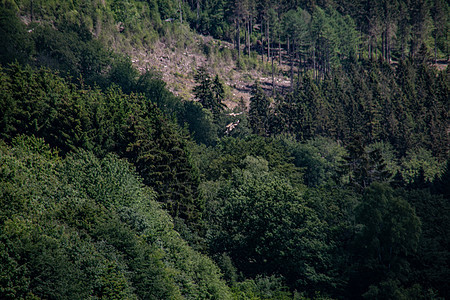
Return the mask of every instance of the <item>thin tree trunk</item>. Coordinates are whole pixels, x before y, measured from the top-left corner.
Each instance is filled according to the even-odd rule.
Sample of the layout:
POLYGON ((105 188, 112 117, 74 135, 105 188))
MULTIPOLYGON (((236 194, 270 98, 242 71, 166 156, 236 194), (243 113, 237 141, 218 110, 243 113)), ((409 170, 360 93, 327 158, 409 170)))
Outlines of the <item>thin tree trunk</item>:
POLYGON ((248 17, 248 36, 247 34, 248 38, 248 56, 250 59, 251 51, 250 37, 251 33, 251 18, 249 14, 248 17))
MULTIPOLYGON (((237 49, 236 44, 236 34, 235 32, 233 39, 232 37, 233 45, 233 49, 237 49)), ((236 32, 236 26, 237 28, 236 23, 236 18, 234 21, 235 25, 234 27, 236 32)))
POLYGON ((293 87, 293 56, 291 50, 290 43, 290 39, 288 36, 287 47, 288 55, 290 62, 290 90, 292 93, 293 87))
POLYGON ((291 59, 290 64, 291 64, 290 69, 290 89, 292 92, 293 88, 293 58, 291 54, 290 61, 291 59))
POLYGON ((268 47, 267 52, 267 61, 269 62, 271 54, 270 56, 270 53, 271 42, 270 39, 270 25, 268 20, 267 22, 266 31, 267 47, 268 47))
POLYGON ((236 41, 238 52, 238 61, 240 61, 241 52, 240 37, 240 21, 241 20, 237 19, 237 26, 236 37, 236 41))
POLYGON ((297 89, 299 86, 300 81, 300 77, 301 61, 301 53, 300 55, 297 51, 296 56, 298 59, 297 77, 297 89))
POLYGON ((247 50, 248 53, 248 47, 247 49, 248 43, 247 45, 248 31, 248 24, 246 20, 245 19, 244 26, 245 24, 244 44, 244 54, 245 54, 247 50))
POLYGON ((33 9, 33 2, 35 1, 31 0, 30 7, 30 18, 32 23, 34 19, 33 18, 34 14, 33 9))
POLYGON ((279 45, 278 50, 279 60, 279 64, 281 67, 281 43, 280 32, 278 35, 279 40, 278 47, 279 45))
POLYGON ((179 0, 179 5, 180 19, 180 23, 182 24, 183 23, 182 8, 181 4, 181 0, 179 0))
POLYGON ((313 48, 313 76, 315 80, 316 78, 316 54, 315 49, 316 51, 315 45, 313 48))
POLYGON ((261 52, 262 60, 262 64, 264 64, 264 43, 263 28, 263 20, 261 20, 261 52))
POLYGON ((388 62, 389 64, 390 62, 390 52, 389 54, 390 49, 388 48, 390 48, 389 37, 389 27, 386 31, 386 59, 388 62))
POLYGON ((386 31, 386 59, 390 65, 390 38, 389 25, 388 23, 388 27, 386 31))
POLYGON ((437 29, 435 34, 434 49, 434 63, 437 64, 437 29))
POLYGON ((290 44, 290 39, 288 35, 287 42, 287 53, 289 58, 290 56, 289 57, 290 54, 290 46, 289 42, 290 44))
POLYGON ((271 57, 272 61, 272 96, 275 96, 275 88, 274 73, 274 58, 273 56, 271 57))

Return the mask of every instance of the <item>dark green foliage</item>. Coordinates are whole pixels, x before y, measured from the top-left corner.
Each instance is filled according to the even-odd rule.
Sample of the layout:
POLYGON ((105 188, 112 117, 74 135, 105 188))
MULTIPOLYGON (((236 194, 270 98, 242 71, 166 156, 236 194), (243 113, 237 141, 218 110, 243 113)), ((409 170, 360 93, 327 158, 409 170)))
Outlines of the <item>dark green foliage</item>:
POLYGON ((298 90, 294 94, 295 100, 298 105, 297 118, 300 128, 297 128, 298 132, 301 136, 302 139, 308 139, 318 135, 325 135, 333 130, 330 125, 330 108, 325 97, 324 98, 319 88, 310 76, 305 76, 298 90))
POLYGON ((335 74, 319 82, 306 75, 296 91, 283 97, 277 97, 273 109, 266 108, 265 113, 273 115, 268 132, 275 134, 284 133, 296 136, 300 140, 320 136, 324 136, 350 143, 355 135, 360 135, 364 143, 368 144, 381 141, 389 142, 398 152, 398 156, 403 156, 411 149, 423 148, 430 149, 433 155, 441 159, 446 159, 448 152, 449 137, 445 130, 448 126, 449 90, 446 72, 437 73, 431 68, 425 65, 414 65, 404 61, 396 70, 385 63, 371 62, 356 63, 352 62, 345 69, 335 70, 335 74))
POLYGON ((347 145, 348 156, 343 157, 345 158, 340 171, 343 176, 348 176, 348 183, 356 189, 362 191, 375 182, 387 182, 391 176, 386 169, 386 165, 381 154, 379 149, 367 150, 363 145, 361 136, 356 136, 351 144, 347 145))
POLYGON ((33 43, 29 40, 29 34, 26 29, 26 26, 17 18, 15 10, 0 7, 0 34, 2 41, 0 48, 0 64, 3 65, 16 61, 23 63, 27 62, 33 53, 34 47, 33 43))
MULTIPOLYGON (((392 281, 408 277, 409 267, 408 257, 417 251, 421 233, 421 223, 410 204, 403 198, 395 195, 392 189, 385 185, 376 183, 370 186, 365 192, 361 203, 357 209, 356 221, 362 226, 355 239, 355 258, 357 262, 352 266, 358 269, 350 271, 356 276, 351 276, 350 284, 359 290, 350 291, 356 295, 366 293, 370 294, 375 286, 383 285, 392 280, 392 281)), ((395 298, 396 288, 387 292, 386 298, 395 298)))
MULTIPOLYGON (((162 74, 156 70, 153 69, 149 69, 139 76, 135 85, 132 89, 132 91, 138 93, 142 93, 147 98, 158 106, 158 108, 170 116, 175 116, 180 119, 183 111, 183 104, 179 98, 175 97, 172 93, 168 91, 166 87, 166 83, 162 79, 162 74)), ((135 81, 137 75, 135 70, 130 73, 135 81)), ((131 63, 128 62, 129 70, 131 70, 131 63)))
POLYGON ((214 110, 216 115, 217 114, 227 106, 223 103, 222 103, 225 99, 225 93, 224 86, 218 75, 217 74, 212 82, 212 86, 211 87, 214 94, 214 101, 215 105, 213 106, 217 107, 214 110))
POLYGON ((417 148, 419 149, 409 150, 406 155, 402 160, 402 168, 400 171, 405 183, 410 185, 422 183, 423 184, 428 184, 433 181, 437 180, 442 172, 443 165, 436 158, 432 156, 431 152, 426 150, 422 148, 417 148))
POLYGON ((234 168, 243 168, 243 160, 248 156, 261 157, 267 161, 270 168, 278 172, 285 174, 292 180, 298 183, 302 183, 302 174, 301 169, 296 167, 293 163, 291 154, 286 146, 282 141, 270 138, 264 138, 253 135, 246 138, 240 138, 224 137, 215 147, 206 148, 199 148, 199 152, 194 155, 199 170, 204 180, 218 180, 222 178, 229 179, 234 168))
POLYGON ((304 173, 305 184, 311 187, 321 186, 333 179, 338 179, 340 168, 344 161, 346 154, 345 148, 333 141, 326 138, 316 138, 303 143, 301 143, 286 139, 285 141, 289 150, 294 158, 294 164, 298 167, 305 168, 304 173))
POLYGON ((213 80, 211 79, 205 68, 201 67, 194 76, 195 81, 198 85, 194 87, 193 92, 195 96, 202 105, 205 108, 211 111, 216 118, 219 114, 225 107, 225 104, 221 102, 224 100, 225 96, 224 87, 217 74, 213 80))
MULTIPOLYGON (((449 152, 449 69, 442 70, 448 57, 448 4, 441 0, 419 1, 229 1, 225 0, 71 1, 5 1, 0 4, 0 108, 0 299, 85 299, 89 298, 146 299, 297 299, 307 297, 321 299, 426 299, 449 298, 448 166, 444 168, 449 152), (189 27, 234 42, 241 69, 255 65, 257 50, 266 60, 293 65, 292 72, 277 67, 291 77, 290 94, 277 88, 271 100, 257 83, 253 88, 249 113, 242 102, 234 111, 240 116, 224 113, 225 88, 218 76, 212 77, 203 69, 198 70, 194 92, 199 102, 184 101, 170 93, 158 70, 151 69, 139 74, 129 57, 112 53, 107 49, 135 55, 151 46, 161 35, 161 41, 179 49, 200 48, 209 59, 218 51, 214 42, 196 45, 189 27), (192 250, 187 243, 216 259, 230 288, 221 280, 218 268, 206 257, 192 250), (233 131, 226 131, 226 124, 241 122, 233 131)), ((220 51, 231 51, 221 43, 220 51)))
POLYGON ((183 111, 184 113, 182 120, 188 124, 188 128, 194 140, 198 143, 202 143, 206 145, 211 145, 215 143, 217 139, 217 128, 218 126, 215 121, 213 115, 210 111, 205 109, 199 102, 191 101, 187 101, 183 103, 184 109, 183 111))
POLYGON ((211 89, 211 80, 210 76, 205 68, 201 67, 197 71, 194 78, 198 85, 193 89, 193 91, 196 97, 202 105, 204 107, 210 109, 213 107, 214 95, 212 90, 211 89))
POLYGON ((199 13, 198 18, 195 19, 194 25, 196 29, 200 32, 204 34, 210 34, 221 39, 229 39, 231 36, 230 24, 226 21, 227 16, 230 12, 227 1, 221 0, 214 0, 210 1, 205 1, 198 7, 199 11, 197 10, 196 1, 192 1, 193 5, 192 10, 199 13))
POLYGON ((191 135, 196 142, 203 143, 209 145, 215 143, 217 136, 217 126, 216 122, 220 112, 224 109, 224 105, 221 101, 223 100, 223 85, 219 82, 217 77, 209 88, 212 89, 218 89, 217 93, 212 92, 210 96, 216 95, 216 99, 210 103, 215 109, 209 110, 200 103, 189 101, 182 102, 180 98, 175 96, 166 88, 166 84, 162 79, 162 75, 154 70, 146 70, 146 72, 139 76, 135 86, 132 91, 143 94, 154 103, 166 114, 176 119, 178 123, 181 127, 187 126, 191 135), (216 106, 212 105, 215 103, 221 103, 216 106))
POLYGON ((211 215, 210 234, 213 238, 210 242, 212 253, 226 252, 232 259, 235 265, 246 274, 252 276, 259 274, 281 274, 293 281, 303 278, 299 285, 320 284, 321 280, 326 281, 326 276, 315 274, 321 272, 322 267, 318 260, 311 259, 311 254, 317 251, 327 251, 319 232, 322 225, 313 212, 307 208, 295 189, 290 186, 283 178, 278 178, 269 174, 267 161, 249 156, 243 162, 245 169, 241 171, 236 171, 228 184, 217 192, 218 202, 216 206, 209 209, 211 215))
POLYGON ((143 97, 134 95, 128 96, 119 89, 112 87, 104 93, 98 90, 84 89, 66 81, 45 69, 34 71, 29 67, 23 68, 16 64, 2 72, 2 101, 7 109, 2 111, 1 136, 9 140, 19 134, 33 134, 45 138, 54 147, 58 147, 64 154, 79 148, 93 150, 100 156, 112 151, 123 157, 128 157, 136 166, 145 183, 152 186, 158 193, 160 200, 165 203, 172 215, 198 222, 203 208, 197 191, 198 179, 189 157, 187 136, 176 124, 164 117, 159 109, 152 103, 143 97))
POLYGON ((450 244, 449 238, 450 204, 448 200, 448 195, 437 194, 433 195, 427 190, 413 190, 408 192, 400 191, 398 193, 407 200, 415 209, 417 215, 420 219, 422 224, 422 234, 420 238, 418 248, 411 261, 411 273, 409 279, 414 282, 419 280, 423 287, 427 289, 432 289, 438 292, 441 297, 448 298, 450 291, 446 282, 450 275, 448 266, 450 257, 448 251, 450 244))
MULTIPOLYGON (((356 220, 357 208, 361 201, 361 196, 352 190, 328 184, 318 188, 306 190, 304 197, 308 206, 316 213, 318 218, 323 222, 326 229, 323 233, 327 249, 326 256, 326 268, 323 270, 329 278, 328 282, 315 288, 315 290, 330 295, 335 295, 345 298, 346 293, 353 288, 350 284, 349 280, 350 278, 348 270, 355 262, 351 251, 357 229, 356 220)), ((319 252, 314 259, 323 260, 319 252)))
POLYGON ((36 72, 29 67, 24 68, 17 64, 13 64, 7 69, 2 70, 2 91, 2 102, 6 104, 2 114, 1 136, 9 141, 15 136, 22 133, 31 134, 46 138, 51 144, 58 147, 65 152, 76 149, 84 144, 84 129, 86 115, 81 106, 83 100, 73 92, 74 86, 44 68, 36 72))
POLYGON ((270 104, 269 100, 267 96, 262 89, 258 82, 255 82, 251 92, 252 96, 250 99, 249 120, 249 124, 254 133, 263 136, 269 135, 269 110, 270 104))
POLYGON ((237 270, 251 277, 263 274, 267 276, 282 275, 291 288, 307 292, 318 291, 329 293, 341 286, 345 281, 337 275, 337 269, 343 267, 346 261, 344 256, 336 247, 344 247, 348 241, 348 235, 351 231, 351 208, 350 198, 336 192, 325 193, 313 192, 304 196, 301 189, 290 184, 288 179, 270 170, 268 162, 264 158, 248 156, 242 161, 242 169, 235 169, 229 180, 220 184, 207 206, 210 250, 212 254, 229 256, 237 270))
MULTIPOLYGON (((52 154, 50 148, 39 139, 21 137, 14 141, 15 148, 2 147, 1 165, 12 173, 7 177, 2 176, 2 185, 9 185, 22 192, 12 196, 11 202, 23 201, 27 205, 19 210, 12 210, 8 207, 2 208, 2 214, 9 216, 2 220, 2 245, 7 246, 2 249, 2 260, 6 263, 2 273, 2 277, 8 274, 8 266, 20 265, 24 267, 17 269, 18 279, 11 277, 6 290, 2 289, 2 297, 17 298, 33 295, 44 298, 83 298, 92 295, 102 296, 96 291, 109 287, 116 287, 110 292, 125 295, 131 295, 130 285, 126 280, 124 271, 113 258, 108 258, 108 253, 99 251, 98 246, 89 237, 81 238, 76 229, 58 222, 58 214, 62 211, 69 213, 67 204, 71 202, 86 203, 82 195, 77 195, 70 186, 64 186, 60 173, 56 170, 61 164, 57 156, 52 154), (106 277, 107 266, 111 267, 115 272, 106 277), (23 179, 27 182, 27 186, 22 186, 23 179), (25 284, 21 290, 18 284, 25 284)), ((90 203, 90 207, 101 213, 101 209, 90 203)), ((92 215, 88 218, 101 218, 100 214, 96 216, 92 215)))
POLYGON ((82 76, 85 82, 92 85, 96 84, 106 88, 113 82, 122 87, 128 93, 134 86, 137 75, 136 71, 131 65, 130 60, 119 55, 113 56, 98 37, 102 28, 102 12, 108 8, 104 6, 93 11, 84 7, 79 9, 86 15, 80 14, 78 19, 73 16, 79 13, 73 10, 72 4, 63 1, 58 7, 52 7, 51 3, 47 3, 48 7, 42 7, 30 1, 21 5, 22 10, 28 8, 31 12, 31 22, 35 18, 46 17, 58 10, 62 10, 57 19, 49 21, 41 20, 37 23, 32 23, 25 27, 16 14, 2 7, 2 19, 5 23, 1 26, 6 43, 2 49, 1 62, 5 65, 16 60, 22 63, 28 63, 40 66, 45 66, 58 70, 65 75, 69 75, 76 79, 82 76), (43 16, 36 16, 43 13, 43 16))
POLYGON ((436 193, 441 194, 447 199, 450 199, 450 160, 447 160, 447 162, 444 168, 442 173, 439 177, 439 178, 434 181, 434 189, 436 193))
POLYGON ((130 59, 127 57, 121 57, 119 56, 114 62, 111 67, 111 69, 108 74, 108 80, 110 83, 117 84, 121 88, 123 92, 128 94, 135 90, 136 83, 138 76, 138 72, 133 66, 130 59))
POLYGON ((284 285, 282 277, 276 276, 258 276, 257 278, 253 279, 246 280, 242 282, 237 283, 233 288, 233 296, 237 299, 279 299, 292 299, 292 292, 288 291, 288 287, 284 285))
POLYGON ((197 190, 198 178, 191 164, 188 149, 188 141, 176 125, 165 119, 152 103, 138 102, 132 106, 127 122, 126 129, 128 142, 125 156, 136 165, 138 171, 144 179, 144 183, 153 187, 158 192, 160 200, 174 217, 180 217, 187 220, 197 222, 201 216, 202 206, 197 190))
POLYGON ((34 28, 32 35, 37 54, 37 63, 42 66, 47 66, 51 68, 59 70, 63 73, 74 77, 83 76, 87 82, 92 83, 99 81, 106 71, 106 67, 109 66, 111 59, 99 41, 93 39, 91 34, 85 27, 77 25, 62 27, 59 31, 49 26, 42 25, 34 28))
POLYGON ((154 200, 155 193, 142 185, 142 180, 136 176, 130 164, 114 155, 109 155, 100 160, 90 153, 82 151, 62 159, 53 153, 40 139, 21 136, 13 141, 14 147, 9 147, 3 144, 0 151, 2 193, 8 196, 8 187, 21 193, 9 193, 9 202, 25 204, 21 206, 2 206, 1 213, 0 253, 1 267, 1 298, 14 299, 26 297, 80 299, 92 297, 101 298, 134 299, 138 298, 179 299, 183 297, 202 298, 229 298, 229 291, 219 277, 217 267, 207 258, 193 251, 175 232, 170 218, 154 200))
MULTIPOLYGON (((107 2, 90 1, 83 3, 42 1, 38 4, 33 1, 5 1, 2 6, 15 9, 32 21, 46 22, 55 24, 57 28, 67 23, 86 26, 97 37, 109 45, 124 47, 133 46, 147 46, 157 39, 159 35, 163 36, 166 29, 174 25, 190 24, 193 29, 204 34, 229 41, 242 42, 247 50, 257 50, 264 54, 267 48, 274 48, 278 46, 285 50, 289 49, 289 59, 293 61, 297 55, 304 61, 301 68, 312 70, 315 79, 324 78, 331 73, 332 68, 357 58, 380 59, 389 62, 410 57, 417 61, 435 61, 448 59, 449 52, 448 31, 450 6, 443 0, 425 1, 412 1, 400 0, 393 3, 386 1, 377 2, 340 0, 320 1, 251 1, 237 2, 229 0, 175 1, 150 0, 146 1, 129 1, 115 0, 107 2)), ((269 57, 277 53, 273 49, 267 49, 269 57)))

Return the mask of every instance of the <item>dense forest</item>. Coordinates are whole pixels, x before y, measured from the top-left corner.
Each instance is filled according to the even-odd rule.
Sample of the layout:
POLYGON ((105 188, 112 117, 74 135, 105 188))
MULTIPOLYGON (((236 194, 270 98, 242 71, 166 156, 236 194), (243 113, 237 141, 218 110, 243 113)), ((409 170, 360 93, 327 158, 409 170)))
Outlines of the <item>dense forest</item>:
POLYGON ((348 1, 344 0, 299 1, 247 0, 90 0, 86 1, 2 0, 0 10, 0 299, 450 299, 450 135, 449 4, 443 0, 348 1), (249 101, 231 99, 225 81, 206 64, 194 70, 193 101, 174 95, 163 78, 164 69, 138 68, 132 57, 134 51, 149 51, 160 43, 181 49, 193 44, 202 54, 220 56, 229 51, 237 70, 265 68, 273 75, 270 89, 255 79, 249 101), (288 86, 277 86, 273 78, 276 71, 287 79, 288 86), (197 35, 210 36, 219 43, 198 42, 197 35), (225 103, 236 102, 232 110, 225 103))

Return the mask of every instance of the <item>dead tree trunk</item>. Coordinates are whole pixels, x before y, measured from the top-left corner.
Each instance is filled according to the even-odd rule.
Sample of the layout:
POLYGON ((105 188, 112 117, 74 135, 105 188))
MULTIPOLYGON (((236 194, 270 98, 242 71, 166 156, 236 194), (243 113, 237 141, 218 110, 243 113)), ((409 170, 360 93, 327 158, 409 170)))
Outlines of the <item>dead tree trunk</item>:
POLYGON ((271 46, 270 35, 270 25, 268 20, 267 22, 266 31, 267 47, 268 47, 267 52, 267 61, 269 62, 271 55, 270 50, 271 46))
POLYGON ((281 65, 281 43, 280 32, 278 35, 278 48, 279 62, 280 67, 281 65))
POLYGON ((240 39, 240 20, 238 19, 236 19, 236 44, 238 52, 238 61, 240 61, 241 50, 240 39))
POLYGON ((275 96, 275 88, 274 73, 274 58, 272 55, 272 62, 271 60, 272 64, 272 96, 275 96))
POLYGON ((248 42, 247 46, 248 52, 248 56, 250 59, 251 49, 250 39, 251 33, 251 17, 252 16, 248 15, 248 24, 247 22, 248 26, 247 33, 248 42))
POLYGON ((262 64, 264 64, 264 44, 263 27, 263 20, 261 20, 261 29, 260 27, 261 33, 261 50, 262 64))

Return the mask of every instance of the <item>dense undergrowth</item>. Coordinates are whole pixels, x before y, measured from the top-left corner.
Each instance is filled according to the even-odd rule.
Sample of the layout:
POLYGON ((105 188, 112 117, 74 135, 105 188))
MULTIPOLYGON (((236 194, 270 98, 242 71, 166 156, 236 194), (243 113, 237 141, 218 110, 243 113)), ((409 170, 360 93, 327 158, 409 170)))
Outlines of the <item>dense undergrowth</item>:
MULTIPOLYGON (((340 62, 322 69, 303 65, 297 69, 291 90, 269 96, 256 81, 248 110, 242 100, 234 113, 222 106, 226 88, 219 77, 202 68, 196 71, 195 101, 183 101, 169 92, 156 69, 139 74, 128 57, 116 53, 130 47, 151 47, 156 39, 164 39, 178 49, 189 46, 195 41, 187 23, 195 28, 196 14, 189 1, 183 2, 183 24, 168 18, 179 18, 178 2, 155 1, 95 1, 83 4, 66 1, 3 1, 1 10, 0 27, 3 43, 0 49, 0 299, 83 299, 87 298, 144 299, 444 299, 449 297, 449 184, 449 70, 439 71, 424 56, 411 55, 392 66, 384 57, 368 60, 368 56, 340 57, 340 62)), ((220 38, 229 23, 206 25, 205 9, 199 14, 199 32, 209 28, 220 38)), ((233 60, 243 54, 203 45, 205 54, 233 60)), ((255 53, 250 58, 240 57, 246 68, 259 67, 255 53)))

